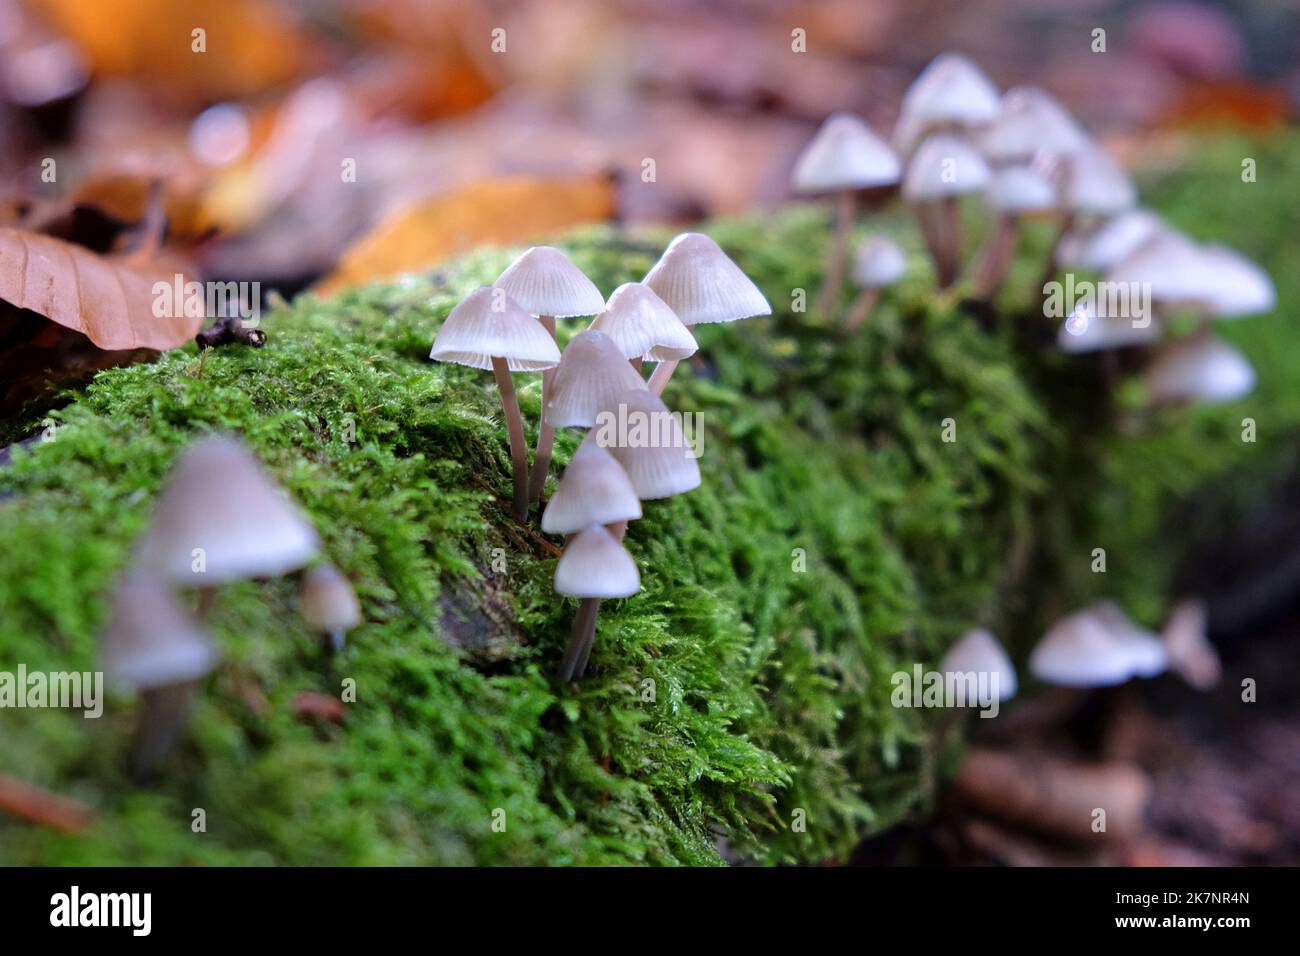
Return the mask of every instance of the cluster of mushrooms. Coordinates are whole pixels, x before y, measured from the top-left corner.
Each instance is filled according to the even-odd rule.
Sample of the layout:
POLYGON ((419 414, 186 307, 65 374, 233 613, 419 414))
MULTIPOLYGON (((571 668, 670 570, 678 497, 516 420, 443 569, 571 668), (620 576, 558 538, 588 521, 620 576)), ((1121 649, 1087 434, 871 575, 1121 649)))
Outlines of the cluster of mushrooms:
MULTIPOLYGON (((1002 93, 971 59, 958 53, 942 53, 929 64, 907 91, 890 143, 852 114, 831 115, 798 157, 791 179, 796 193, 835 196, 835 224, 818 311, 832 316, 840 305, 857 191, 899 185, 902 198, 912 206, 941 289, 962 281, 975 299, 991 299, 1001 290, 1014 257, 1022 220, 1043 217, 1058 223, 1058 236, 1042 272, 1044 285, 1064 269, 1078 269, 1102 279, 1101 287, 1133 293, 1111 314, 1101 293, 1063 317, 1058 346, 1068 354, 1164 343, 1141 373, 1150 405, 1231 401, 1250 392, 1255 373, 1245 356, 1210 331, 1211 320, 1269 312, 1277 301, 1272 281, 1255 263, 1225 246, 1198 244, 1148 209, 1139 208, 1137 190, 1127 175, 1048 92, 1028 85, 1002 93), (980 194, 995 220, 985 249, 968 259, 963 253, 963 198, 980 194), (1171 320, 1181 313, 1196 317, 1196 331, 1169 340, 1171 320)), ((849 331, 865 322, 880 290, 903 277, 906 259, 893 241, 876 235, 857 249, 852 276, 861 293, 843 321, 849 331)))
POLYGON ((531 505, 542 497, 549 471, 556 428, 589 429, 540 516, 541 530, 567 540, 553 578, 557 593, 580 599, 558 676, 566 682, 585 673, 602 599, 629 597, 642 589, 637 564, 622 543, 629 522, 642 517, 642 501, 667 498, 700 486, 701 473, 685 434, 660 397, 680 361, 693 355, 698 348, 690 327, 770 314, 770 305, 755 285, 710 237, 694 232, 677 236, 641 282, 625 282, 605 301, 596 287, 562 251, 551 247, 531 247, 509 266, 491 286, 473 290, 452 310, 435 337, 430 358, 494 371, 506 423, 513 474, 513 514, 527 523, 531 505), (542 413, 531 470, 512 372, 540 372, 542 413), (571 336, 561 354, 556 318, 595 316, 588 328, 571 336), (630 427, 597 429, 602 420, 630 427), (647 381, 644 363, 657 363, 647 381))
POLYGON ((111 620, 100 641, 106 678, 119 689, 138 692, 143 706, 134 767, 145 776, 172 747, 186 720, 196 682, 215 669, 220 655, 206 625, 220 586, 234 581, 277 577, 307 568, 302 577, 299 611, 310 626, 326 636, 331 650, 342 651, 345 632, 360 622, 360 602, 346 577, 331 564, 315 563, 321 549, 317 533, 239 441, 218 435, 197 441, 182 455, 158 503, 152 523, 114 597, 111 620), (178 598, 178 591, 197 590, 196 610, 187 612, 178 598))

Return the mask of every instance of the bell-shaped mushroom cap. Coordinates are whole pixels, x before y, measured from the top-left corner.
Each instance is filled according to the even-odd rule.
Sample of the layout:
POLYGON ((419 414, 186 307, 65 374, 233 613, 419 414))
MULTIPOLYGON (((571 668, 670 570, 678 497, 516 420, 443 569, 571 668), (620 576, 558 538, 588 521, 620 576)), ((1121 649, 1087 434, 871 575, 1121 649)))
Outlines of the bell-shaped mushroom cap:
POLYGON ((1201 249, 1186 236, 1169 227, 1158 231, 1128 256, 1109 270, 1104 278, 1112 285, 1128 284, 1134 288, 1141 287, 1147 289, 1153 302, 1172 304, 1206 303, 1212 295, 1213 281, 1204 266, 1201 249))
POLYGON ((961 53, 945 52, 935 57, 915 79, 904 96, 893 139, 895 145, 901 152, 908 153, 929 128, 948 125, 977 126, 991 122, 998 113, 1000 102, 998 88, 970 58, 961 53))
POLYGON ((866 239, 858 248, 854 259, 852 276, 855 283, 862 288, 878 288, 890 285, 900 280, 906 272, 906 260, 904 254, 897 244, 885 237, 877 236, 866 239))
POLYGON ((568 542, 557 564, 554 581, 554 591, 563 595, 582 598, 618 598, 631 596, 640 590, 640 575, 634 560, 623 544, 598 523, 580 532, 568 542))
POLYGON ((1043 89, 1030 86, 1019 86, 1004 93, 997 116, 979 137, 980 147, 986 157, 995 162, 1023 161, 1040 152, 1053 155, 1073 153, 1087 144, 1086 134, 1060 103, 1043 89))
POLYGON ((1217 651, 1207 636, 1207 610, 1204 602, 1198 599, 1186 599, 1176 606, 1161 632, 1161 639, 1164 645, 1171 669, 1179 674, 1193 687, 1199 690, 1207 690, 1217 684, 1223 672, 1217 651))
POLYGON ((639 519, 642 515, 641 502, 630 479, 614 457, 605 449, 593 442, 583 442, 574 454, 542 516, 541 527, 544 532, 555 534, 573 534, 593 525, 605 525, 639 519))
POLYGON ((110 624, 101 639, 101 651, 105 674, 110 683, 125 689, 146 690, 187 683, 203 677, 216 667, 218 654, 210 637, 195 620, 181 609, 165 583, 140 576, 125 580, 116 591, 110 624))
POLYGON ((1234 250, 1221 245, 1209 245, 1201 248, 1201 262, 1211 277, 1208 304, 1217 317, 1236 317, 1271 311, 1276 306, 1276 290, 1270 277, 1255 263, 1234 250))
POLYGON ((622 352, 610 337, 600 331, 588 329, 574 336, 567 345, 554 375, 545 414, 547 423, 554 427, 590 427, 594 425, 598 414, 623 391, 636 388, 647 389, 646 383, 628 363, 622 352))
POLYGON ((1089 143, 1070 155, 1065 165, 1066 176, 1062 199, 1063 207, 1073 212, 1095 215, 1113 215, 1130 208, 1137 202, 1137 190, 1130 178, 1102 148, 1094 143, 1089 143))
POLYGON ((596 314, 604 306, 604 300, 595 284, 559 249, 548 246, 530 247, 500 275, 493 286, 504 290, 523 310, 534 315, 561 317, 596 314))
POLYGON ((334 565, 325 564, 310 569, 304 576, 300 598, 300 611, 304 619, 313 629, 326 632, 351 629, 361 622, 360 604, 354 589, 346 577, 334 565))
POLYGON ((1063 246, 1060 258, 1063 265, 1101 271, 1110 269, 1132 254, 1143 244, 1166 226, 1161 216, 1147 209, 1134 209, 1109 218, 1100 227, 1085 235, 1072 234, 1063 246))
POLYGON ((1145 345, 1158 340, 1162 334, 1162 325, 1153 320, 1143 325, 1135 325, 1132 319, 1122 317, 1098 316, 1082 308, 1077 310, 1066 319, 1058 333, 1057 343, 1062 352, 1071 354, 1145 345))
POLYGON ((505 359, 510 371, 537 371, 554 367, 561 360, 558 347, 547 331, 532 315, 525 311, 502 289, 482 287, 472 292, 453 309, 437 333, 430 355, 431 359, 490 370, 493 357, 505 359))
POLYGON ((610 337, 627 359, 643 358, 653 362, 678 361, 696 353, 698 346, 691 332, 654 291, 642 283, 632 282, 618 286, 589 329, 602 332, 610 337))
POLYGON ((759 289, 710 237, 700 233, 683 233, 674 238, 658 261, 642 281, 662 299, 684 324, 689 325, 730 322, 754 316, 771 314, 771 307, 759 289))
POLYGON ((798 157, 792 173, 792 186, 796 192, 807 193, 868 188, 891 184, 898 181, 901 169, 899 161, 893 150, 860 119, 850 113, 835 113, 826 120, 798 157))
POLYGON ((962 137, 948 133, 937 133, 927 138, 920 146, 910 160, 903 180, 902 193, 910 201, 926 201, 981 191, 988 186, 991 174, 983 158, 962 137))
POLYGON ((1055 188, 1049 179, 1033 167, 1025 165, 1017 165, 1004 168, 993 172, 986 193, 986 200, 993 209, 1006 213, 1025 214, 1046 211, 1055 208, 1057 201, 1055 188))
POLYGON ((1029 661, 1031 672, 1045 682, 1067 686, 1108 686, 1122 683, 1135 676, 1151 677, 1165 669, 1166 663, 1164 651, 1158 639, 1132 622, 1112 602, 1104 601, 1064 617, 1051 627, 1032 653, 1029 661))
POLYGON ((1173 343, 1164 350, 1146 370, 1143 377, 1151 401, 1156 404, 1201 401, 1211 403, 1231 402, 1248 394, 1255 385, 1255 372, 1247 357, 1222 340, 1209 334, 1196 334, 1173 343))
POLYGON ((691 490, 701 485, 701 476, 693 450, 676 417, 672 415, 659 397, 645 388, 625 391, 606 409, 607 413, 584 441, 593 442, 608 450, 624 469, 641 499, 660 499, 691 490))
POLYGON ((940 670, 946 673, 986 673, 997 676, 998 700, 1006 700, 1014 696, 1017 690, 1017 676, 1014 666, 1002 646, 991 632, 984 629, 975 629, 966 634, 946 652, 940 664, 940 670))
POLYGON ((211 586, 238 579, 277 576, 304 566, 316 555, 320 544, 315 531, 240 442, 228 437, 209 437, 196 442, 183 454, 157 504, 154 521, 141 546, 136 566, 171 583, 188 586, 211 586))

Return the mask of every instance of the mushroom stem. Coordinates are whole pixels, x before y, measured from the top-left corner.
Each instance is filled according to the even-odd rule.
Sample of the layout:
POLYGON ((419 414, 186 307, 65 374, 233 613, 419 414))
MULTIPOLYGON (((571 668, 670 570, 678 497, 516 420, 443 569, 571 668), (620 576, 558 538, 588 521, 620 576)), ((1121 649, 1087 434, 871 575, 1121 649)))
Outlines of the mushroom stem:
POLYGON ((345 644, 345 637, 346 631, 342 628, 335 628, 328 632, 329 649, 336 653, 340 653, 344 650, 345 644))
POLYGON ((137 779, 148 779, 157 766, 172 750, 188 718, 194 686, 193 681, 180 684, 161 687, 143 691, 140 696, 141 706, 137 741, 132 764, 133 773, 137 779))
POLYGON ((931 204, 926 202, 916 203, 915 211, 919 230, 935 267, 936 276, 941 277, 943 272, 943 267, 942 263, 944 255, 941 238, 932 215, 931 204))
POLYGON ((658 363, 647 384, 650 391, 657 395, 661 395, 679 363, 678 359, 658 363))
POLYGON ((863 325, 873 309, 880 296, 880 287, 863 289, 851 309, 844 323, 844 331, 853 332, 863 325))
POLYGON ((574 619, 570 639, 560 666, 559 676, 562 681, 569 681, 581 676, 585 671, 594 638, 596 623, 601 602, 600 598, 582 598, 574 619))
POLYGON ((999 217, 994 234, 989 243, 976 281, 979 298, 992 299, 1001 287, 1014 256, 1018 226, 1018 217, 1013 214, 1004 214, 999 217))
POLYGON ((960 261, 961 229, 958 200, 957 196, 944 196, 939 203, 939 214, 940 220, 938 230, 942 253, 942 259, 939 277, 939 287, 946 290, 956 280, 960 261))
MULTIPOLYGON (((540 500, 548 476, 554 441, 554 428, 547 423, 546 412, 555 372, 554 368, 542 371, 541 411, 538 435, 533 467, 528 480, 527 503, 540 500)), ((538 315, 539 321, 558 344, 555 316, 545 315, 538 315)), ((527 502, 524 508, 526 518, 527 502)))
POLYGON ((206 622, 212 614, 218 590, 216 586, 203 586, 198 589, 198 600, 196 606, 195 616, 199 622, 206 622))
POLYGON ((1060 254, 1063 245, 1075 222, 1075 217, 1073 213, 1067 212, 1062 214, 1057 235, 1052 244, 1039 285, 1040 289, 1052 281, 1058 270, 1060 254))
POLYGON ((503 410, 506 420, 513 473, 513 513, 520 522, 526 521, 528 508, 528 474, 526 441, 515 389, 507 363, 504 358, 493 356, 491 360, 494 374, 499 388, 503 410))
POLYGON ((855 204, 853 192, 845 188, 837 194, 835 200, 835 225, 823 285, 819 296, 817 310, 819 315, 828 317, 839 299, 842 287, 855 204))

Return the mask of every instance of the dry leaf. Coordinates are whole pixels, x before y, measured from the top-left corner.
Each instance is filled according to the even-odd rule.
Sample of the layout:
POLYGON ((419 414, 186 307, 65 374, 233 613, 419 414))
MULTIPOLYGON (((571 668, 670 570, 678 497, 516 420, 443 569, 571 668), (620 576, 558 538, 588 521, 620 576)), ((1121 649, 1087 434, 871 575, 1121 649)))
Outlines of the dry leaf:
POLYGON ((346 716, 346 707, 339 698, 316 692, 305 691, 298 694, 294 699, 293 710, 296 715, 307 719, 342 724, 346 716))
POLYGON ((94 822, 94 812, 83 804, 5 774, 0 774, 0 809, 39 825, 66 832, 76 832, 84 829, 94 822))
MULTIPOLYGON (((86 335, 95 346, 106 351, 142 349, 163 350, 175 347, 191 339, 201 325, 204 317, 169 314, 163 317, 154 316, 154 284, 161 281, 174 288, 178 275, 182 284, 188 281, 179 265, 162 258, 140 263, 121 257, 103 256, 55 238, 12 228, 0 228, 0 298, 20 309, 30 310, 60 325, 86 335)), ((187 311, 176 307, 171 313, 187 311)))
POLYGON ((338 267, 316 290, 327 295, 338 289, 404 273, 426 270, 479 244, 511 244, 541 237, 573 225, 609 220, 617 210, 615 184, 607 174, 595 174, 562 179, 518 177, 474 183, 403 210, 379 223, 344 255, 338 267))

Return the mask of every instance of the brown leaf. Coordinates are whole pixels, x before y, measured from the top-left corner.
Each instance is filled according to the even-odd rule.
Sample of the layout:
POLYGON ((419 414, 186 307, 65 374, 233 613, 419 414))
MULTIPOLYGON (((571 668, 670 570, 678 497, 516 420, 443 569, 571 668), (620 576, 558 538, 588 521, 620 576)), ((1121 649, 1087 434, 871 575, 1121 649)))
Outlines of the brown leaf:
POLYGON ((318 692, 301 692, 295 698, 293 704, 294 713, 299 717, 342 724, 346 715, 346 707, 339 698, 318 692))
POLYGON ((0 809, 39 825, 66 832, 76 832, 84 829, 94 822, 94 812, 84 804, 8 775, 0 774, 0 809))
POLYGON ((472 184, 407 208, 379 223, 345 254, 337 269, 316 290, 327 295, 346 287, 400 274, 428 269, 453 256, 481 244, 510 244, 538 238, 573 225, 608 220, 616 211, 615 185, 609 176, 600 173, 560 179, 523 176, 484 181, 472 184))
POLYGON ((55 238, 13 228, 0 228, 0 298, 20 309, 28 309, 60 325, 86 335, 96 347, 108 351, 141 349, 166 350, 190 341, 202 323, 203 316, 184 316, 183 301, 161 318, 154 315, 154 284, 161 281, 173 288, 179 274, 182 284, 188 280, 178 264, 161 258, 139 264, 126 257, 102 256, 55 238))

